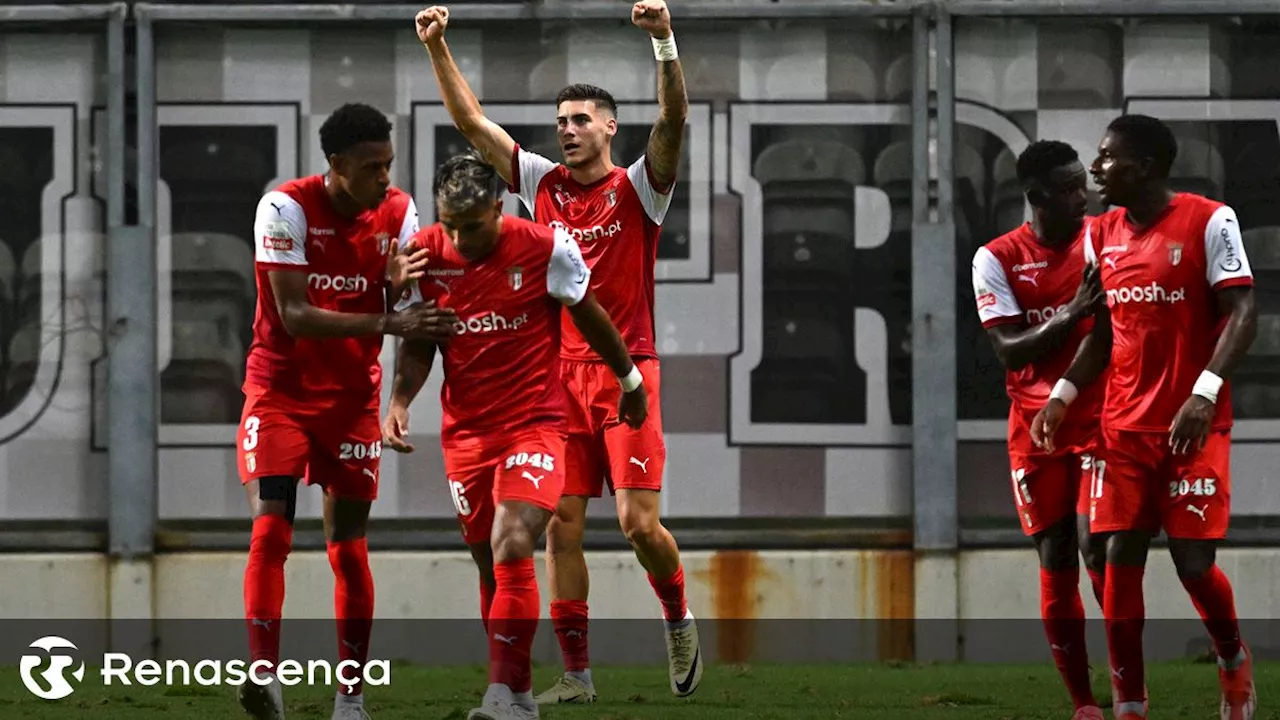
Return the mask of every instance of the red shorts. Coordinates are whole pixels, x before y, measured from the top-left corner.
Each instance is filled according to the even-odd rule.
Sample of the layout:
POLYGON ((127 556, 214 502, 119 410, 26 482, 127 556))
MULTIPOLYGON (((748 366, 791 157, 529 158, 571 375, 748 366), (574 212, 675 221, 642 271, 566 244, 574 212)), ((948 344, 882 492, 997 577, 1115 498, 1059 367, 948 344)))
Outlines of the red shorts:
POLYGON ((525 502, 554 512, 561 496, 565 478, 564 439, 559 429, 532 428, 507 438, 479 443, 469 443, 443 447, 445 473, 465 541, 469 545, 488 541, 491 534, 495 510, 499 503, 510 501, 525 502))
POLYGON ((1063 453, 1055 456, 1039 455, 1021 455, 1010 453, 1012 491, 1016 509, 1025 535, 1033 536, 1057 524, 1069 516, 1089 515, 1090 495, 1094 479, 1095 459, 1091 454, 1063 453))
POLYGON ((1145 530, 1155 534, 1162 528, 1171 539, 1223 539, 1229 526, 1230 497, 1230 431, 1210 431, 1203 449, 1192 454, 1174 456, 1168 443, 1168 433, 1105 430, 1103 434, 1105 462, 1100 463, 1097 471, 1100 492, 1093 500, 1091 527, 1093 532, 1145 530))
POLYGON ((364 403, 316 406, 267 390, 246 390, 246 400, 237 434, 237 463, 243 484, 263 477, 282 476, 305 479, 306 483, 321 486, 327 494, 343 498, 371 501, 376 499, 382 449, 378 397, 364 403))
POLYGON ((660 364, 654 357, 636 360, 647 393, 648 416, 641 428, 634 429, 620 421, 618 410, 622 389, 612 370, 605 363, 561 360, 562 376, 567 388, 569 406, 566 445, 567 468, 564 495, 591 497, 601 497, 606 481, 615 494, 617 489, 662 490, 666 451, 662 429, 660 393, 660 364))

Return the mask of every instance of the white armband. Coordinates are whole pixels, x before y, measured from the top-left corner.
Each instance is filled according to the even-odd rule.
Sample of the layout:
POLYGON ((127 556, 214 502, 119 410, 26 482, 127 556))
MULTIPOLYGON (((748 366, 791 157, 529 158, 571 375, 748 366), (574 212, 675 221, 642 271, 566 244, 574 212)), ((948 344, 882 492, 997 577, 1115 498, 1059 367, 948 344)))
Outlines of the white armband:
POLYGON ((1061 378, 1056 384, 1050 394, 1050 399, 1058 399, 1068 406, 1077 398, 1079 393, 1077 387, 1070 381, 1065 378, 1061 378))
POLYGON ((672 32, 668 37, 661 39, 655 37, 651 37, 656 60, 660 62, 667 61, 673 61, 678 59, 678 54, 677 47, 674 40, 674 35, 672 32))
POLYGON ((1192 394, 1200 396, 1208 400, 1212 403, 1216 404, 1219 391, 1224 383, 1224 379, 1211 371, 1205 370, 1200 374, 1193 387, 1192 394))
POLYGON ((629 393, 641 386, 643 378, 637 366, 634 365, 627 375, 618 377, 619 382, 624 392, 629 393))

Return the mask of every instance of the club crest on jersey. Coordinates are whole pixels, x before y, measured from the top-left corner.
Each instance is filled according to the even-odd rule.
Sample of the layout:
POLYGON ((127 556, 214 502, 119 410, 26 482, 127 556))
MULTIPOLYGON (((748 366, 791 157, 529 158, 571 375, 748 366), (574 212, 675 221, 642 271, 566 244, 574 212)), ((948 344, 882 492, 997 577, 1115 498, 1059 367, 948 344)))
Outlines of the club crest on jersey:
POLYGON ((1168 245, 1169 253, 1169 260, 1172 266, 1178 266, 1182 258, 1183 245, 1176 243, 1171 243, 1168 245))
POLYGON ((522 287, 523 281, 522 267, 516 266, 508 269, 507 273, 509 285, 512 290, 518 290, 522 287))
POLYGON ((386 255, 389 250, 390 239, 388 233, 382 232, 384 233, 378 233, 375 237, 379 244, 379 250, 380 254, 386 255))
POLYGON ((609 189, 606 194, 606 198, 607 204, 611 207, 615 206, 617 202, 617 193, 616 189, 609 189))

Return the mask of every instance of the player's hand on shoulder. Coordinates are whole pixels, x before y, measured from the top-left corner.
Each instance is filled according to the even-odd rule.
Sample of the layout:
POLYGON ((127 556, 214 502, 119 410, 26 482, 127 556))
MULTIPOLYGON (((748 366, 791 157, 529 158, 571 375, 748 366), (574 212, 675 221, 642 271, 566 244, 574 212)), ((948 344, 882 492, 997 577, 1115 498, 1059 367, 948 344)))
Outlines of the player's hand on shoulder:
POLYGON ((619 403, 619 419, 633 429, 641 428, 647 418, 647 395, 644 385, 640 384, 634 391, 622 393, 619 403))
POLYGON ((402 453, 412 453, 415 447, 406 440, 409 427, 409 416, 408 409, 393 404, 389 409, 381 427, 383 447, 402 453))
POLYGON ((1202 449, 1207 439, 1215 412, 1216 405, 1208 399, 1194 393, 1183 404, 1170 426, 1169 444, 1174 455, 1191 454, 1202 449))
POLYGON ((664 0, 641 0, 633 5, 632 12, 632 22, 639 28, 648 32, 651 36, 661 39, 668 37, 671 33, 671 19, 667 5, 664 0))
POLYGON ((430 258, 430 254, 427 248, 416 248, 411 245, 405 248, 400 248, 398 240, 393 240, 388 254, 387 265, 387 277, 392 286, 398 288, 406 287, 410 282, 415 281, 423 277, 430 258))
POLYGON ((1055 453, 1054 437, 1066 414, 1067 406, 1060 400, 1052 397, 1033 419, 1030 430, 1033 444, 1048 453, 1055 453))
POLYGON ((455 334, 454 324, 459 320, 453 309, 436 307, 432 301, 422 303, 418 303, 389 315, 387 319, 387 333, 410 339, 417 339, 440 343, 445 342, 455 334))
POLYGON ((422 43, 440 39, 448 25, 449 11, 446 6, 432 6, 417 13, 415 20, 415 29, 419 38, 422 43))

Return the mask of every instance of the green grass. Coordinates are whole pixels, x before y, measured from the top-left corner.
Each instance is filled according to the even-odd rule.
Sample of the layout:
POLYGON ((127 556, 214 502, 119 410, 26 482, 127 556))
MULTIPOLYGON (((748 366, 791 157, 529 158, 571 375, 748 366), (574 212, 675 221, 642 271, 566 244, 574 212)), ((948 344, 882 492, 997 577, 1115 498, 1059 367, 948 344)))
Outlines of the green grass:
MULTIPOLYGON (((549 720, 729 720, 864 718, 868 720, 1068 720, 1072 711, 1056 672, 1050 665, 919 665, 907 663, 834 666, 710 666, 695 697, 680 700, 670 696, 664 668, 598 668, 594 674, 601 700, 595 705, 545 708, 541 716, 549 720)), ((65 700, 47 703, 27 694, 15 669, 0 670, 0 718, 58 720, 83 717, 120 719, 179 718, 194 720, 243 717, 229 688, 94 688, 97 674, 91 669, 82 688, 65 700)), ((395 664, 389 686, 368 689, 368 708, 374 720, 462 720, 477 703, 488 678, 480 667, 432 668, 395 664)), ((1153 665, 1148 670, 1152 718, 1203 720, 1217 717, 1216 669, 1212 665, 1185 661, 1153 665)), ((333 689, 296 687, 285 690, 289 720, 328 720, 332 711, 333 689)), ((1257 720, 1280 720, 1280 664, 1259 664, 1255 681, 1262 695, 1257 720)), ((538 668, 535 674, 536 689, 545 688, 556 676, 556 668, 538 668)), ((1109 703, 1106 677, 1095 669, 1094 686, 1104 707, 1109 703)))

